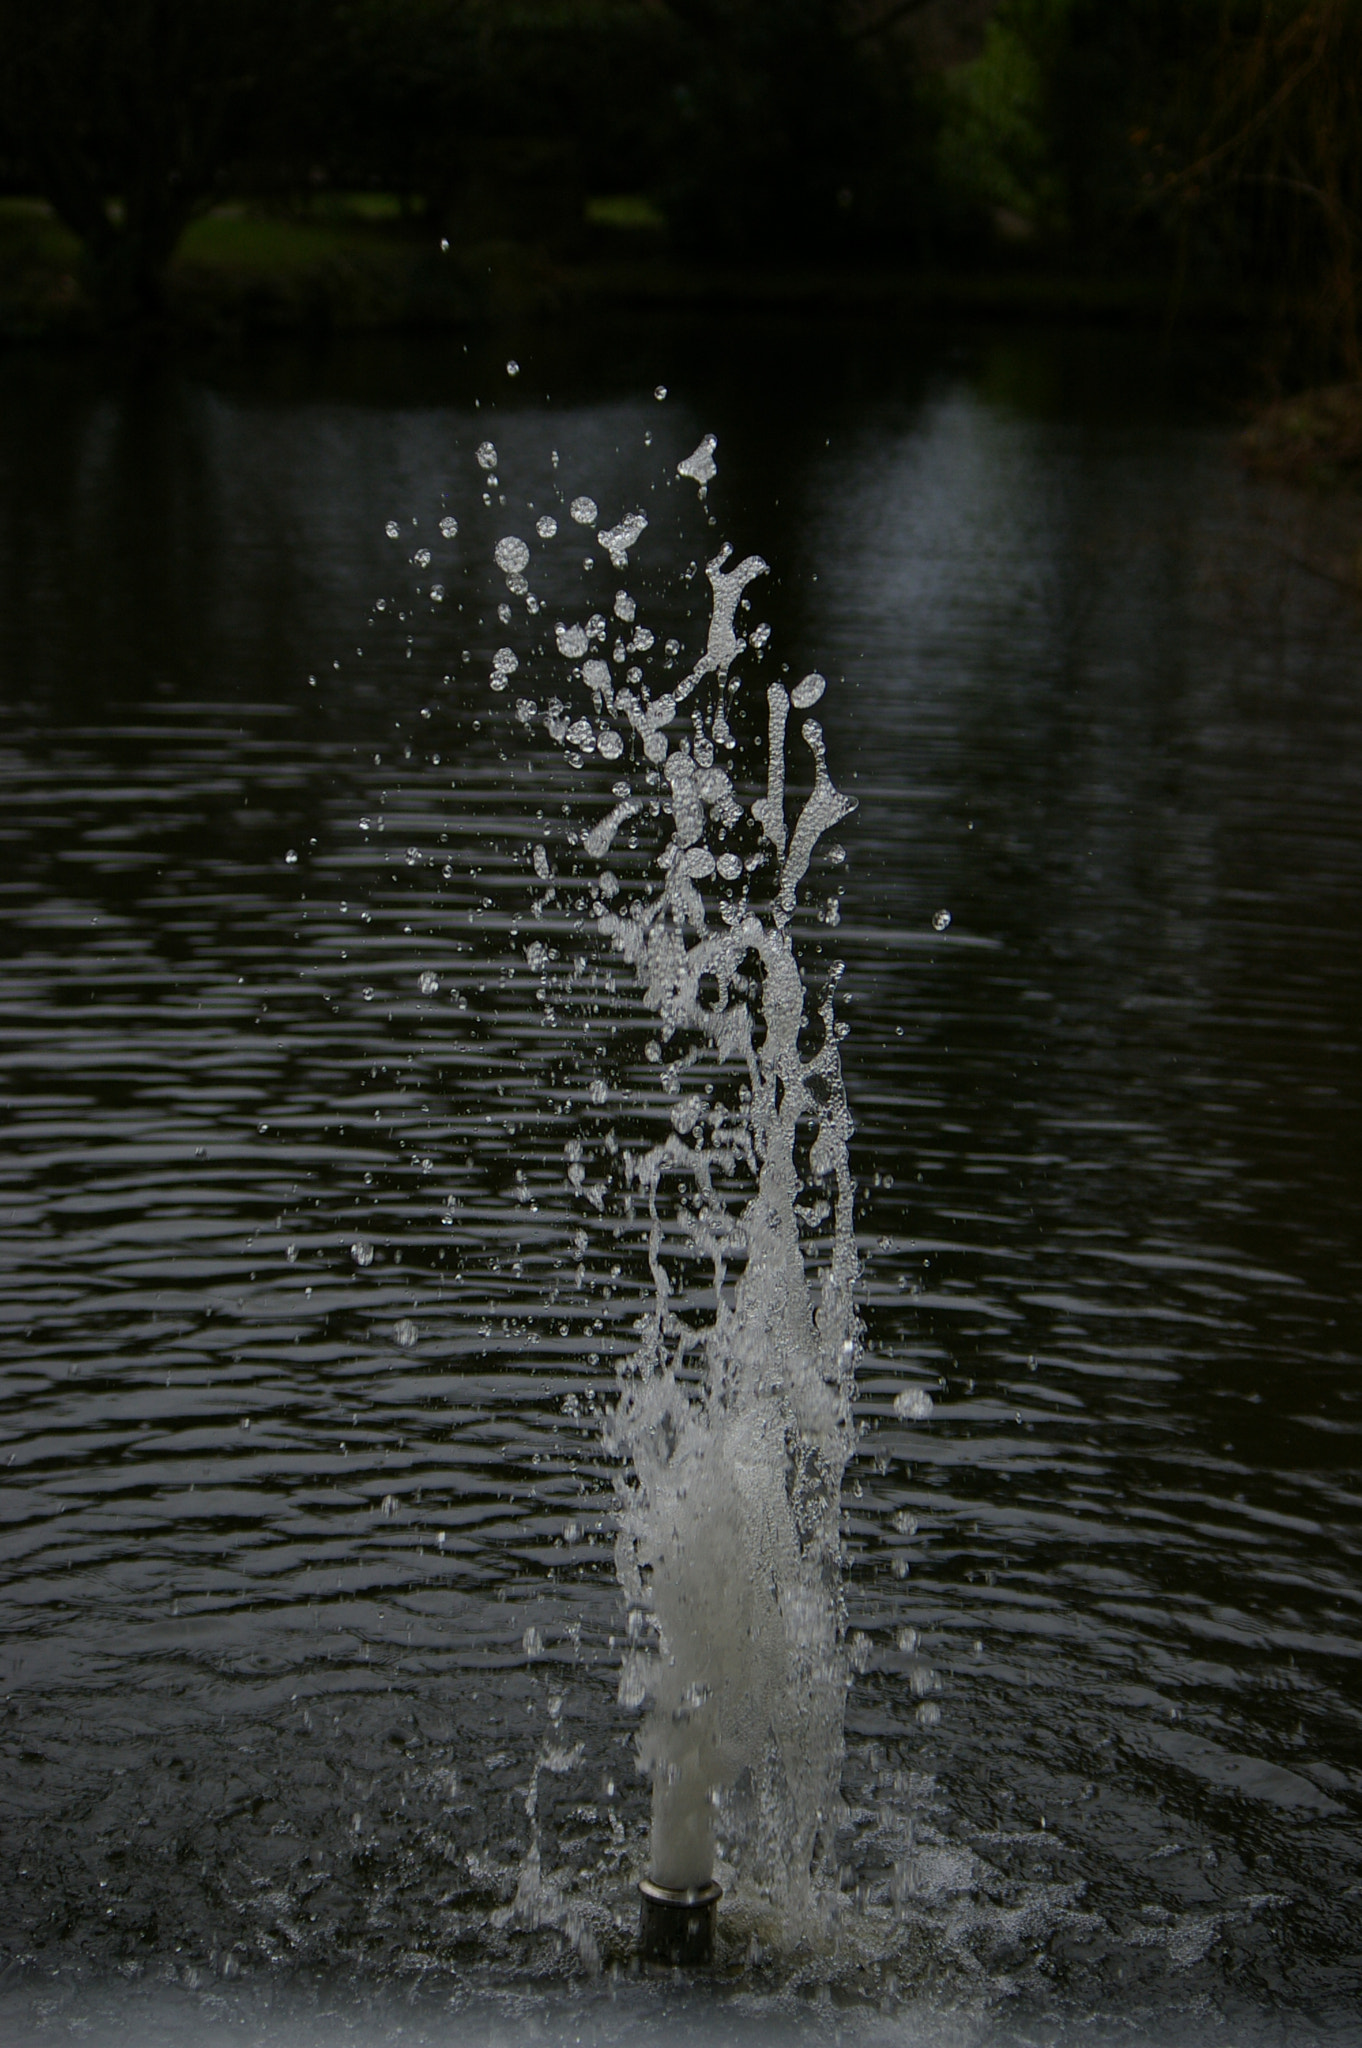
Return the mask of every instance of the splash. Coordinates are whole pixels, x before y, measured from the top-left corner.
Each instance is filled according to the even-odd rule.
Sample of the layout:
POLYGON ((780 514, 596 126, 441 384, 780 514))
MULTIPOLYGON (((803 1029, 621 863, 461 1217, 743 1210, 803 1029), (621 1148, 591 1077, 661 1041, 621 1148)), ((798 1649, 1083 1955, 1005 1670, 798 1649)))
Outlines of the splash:
MULTIPOLYGON (((840 962, 816 998, 806 985, 794 939, 801 894, 818 841, 855 807, 831 782, 821 725, 809 716, 799 726, 813 785, 790 823, 789 715, 810 710, 825 690, 821 675, 766 690, 766 787, 745 803, 728 765, 740 658, 763 650, 768 629, 743 630, 746 594, 768 565, 723 545, 706 567, 710 612, 703 646, 685 676, 651 696, 640 662, 656 644, 629 592, 618 592, 614 612, 631 637, 614 648, 620 679, 595 647, 607 639, 604 619, 556 626, 555 646, 582 701, 519 702, 520 721, 542 727, 575 767, 632 753, 638 768, 613 784, 614 803, 576 836, 599 938, 629 965, 658 1034, 649 1051, 672 1098, 666 1137, 623 1160, 628 1202, 645 1211, 653 1295, 605 1433, 618 1462, 616 1562, 629 1616, 620 1698, 646 1710, 639 1757, 653 1778, 652 1876, 669 1887, 702 1884, 713 1872, 720 1829, 729 1852, 741 1841, 743 1877, 796 1937, 827 1923, 829 1862, 838 1814, 846 1685, 839 1531, 841 1477, 853 1445, 851 1412, 857 1339, 850 1133, 835 1008, 840 962), (627 888, 607 864, 621 831, 637 836, 660 819, 654 879, 627 888), (679 1266, 699 1258, 713 1276, 703 1298, 680 1282, 679 1266)), ((620 572, 648 525, 634 512, 596 535, 620 572)), ((528 550, 512 536, 494 551, 513 593, 528 597, 528 550)), ((716 472, 712 436, 678 470, 705 489, 716 472)), ((582 525, 599 518, 596 502, 577 498, 569 512, 582 525)), ((541 882, 553 879, 543 847, 533 861, 541 882)))

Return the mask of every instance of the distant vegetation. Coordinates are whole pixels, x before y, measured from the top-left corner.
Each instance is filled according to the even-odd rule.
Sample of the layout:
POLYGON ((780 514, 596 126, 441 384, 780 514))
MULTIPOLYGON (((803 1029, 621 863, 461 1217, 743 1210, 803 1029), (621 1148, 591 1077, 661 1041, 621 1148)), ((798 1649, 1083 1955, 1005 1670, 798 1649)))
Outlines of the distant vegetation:
POLYGON ((460 292, 421 283, 432 250, 517 250, 522 270, 623 259, 755 275, 794 269, 1067 280, 1078 301, 1122 280, 1171 306, 1190 293, 1258 322, 1280 375, 1359 376, 1358 250, 1362 224, 1362 0, 730 0, 0 0, 0 196, 47 203, 58 227, 12 205, 0 218, 0 299, 44 288, 107 324, 160 320, 193 269, 281 274, 292 264, 378 305, 400 269, 404 306, 458 312, 460 292), (232 234, 191 227, 215 210, 245 224, 232 234))

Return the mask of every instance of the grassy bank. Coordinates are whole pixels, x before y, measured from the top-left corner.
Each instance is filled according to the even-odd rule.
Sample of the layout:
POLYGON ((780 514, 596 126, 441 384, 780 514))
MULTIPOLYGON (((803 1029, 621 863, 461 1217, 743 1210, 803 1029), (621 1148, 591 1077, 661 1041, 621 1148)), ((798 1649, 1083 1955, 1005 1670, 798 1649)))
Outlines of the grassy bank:
MULTIPOLYGON (((185 235, 167 279, 170 329, 193 335, 226 331, 464 326, 501 318, 549 314, 587 303, 666 307, 740 306, 775 311, 887 311, 1136 321, 1153 326, 1165 323, 1170 311, 1167 285, 1146 277, 1080 277, 1010 260, 986 271, 709 267, 674 258, 654 224, 606 201, 592 207, 574 244, 551 252, 512 240, 474 241, 447 246, 383 195, 360 195, 289 215, 225 205, 197 221, 185 235)), ((12 339, 96 337, 99 313, 83 289, 80 247, 41 201, 0 200, 0 336, 12 339)), ((1189 299, 1180 311, 1192 321, 1243 324, 1244 308, 1189 299)))

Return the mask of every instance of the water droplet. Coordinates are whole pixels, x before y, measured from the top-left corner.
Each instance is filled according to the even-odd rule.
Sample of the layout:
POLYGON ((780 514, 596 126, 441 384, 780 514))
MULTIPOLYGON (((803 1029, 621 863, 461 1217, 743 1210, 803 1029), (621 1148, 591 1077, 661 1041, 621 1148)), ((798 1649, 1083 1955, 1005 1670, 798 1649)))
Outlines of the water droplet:
POLYGON ((431 551, 423 547, 416 550, 413 559, 416 566, 424 568, 429 566, 432 558, 431 551))
POLYGON ((931 921, 933 929, 938 932, 943 932, 950 927, 952 920, 952 915, 950 911, 944 908, 936 911, 933 915, 931 921))
POLYGON ((430 970, 423 970, 418 977, 418 990, 425 995, 434 995, 438 993, 440 985, 438 975, 430 970))
POLYGON ((498 567, 507 575, 519 575, 524 571, 530 561, 530 551, 524 540, 516 536, 507 536, 499 540, 494 550, 494 559, 498 567))
POLYGON ((351 1244, 350 1251, 351 1258, 356 1265, 363 1268, 370 1266, 373 1262, 374 1256, 374 1249, 372 1245, 362 1239, 358 1239, 351 1244))
POLYGON ((597 540, 605 549, 615 570, 628 569, 628 553, 649 525, 646 517, 641 511, 628 516, 615 527, 598 532, 597 540))
POLYGON ((444 539, 452 539, 458 535, 458 521, 451 515, 445 515, 439 522, 439 531, 444 539))
POLYGON ((380 1509, 381 1514, 386 1518, 391 1518, 396 1515, 399 1509, 399 1502, 396 1495, 389 1493, 382 1498, 380 1509))
POLYGON ((506 366, 506 372, 509 377, 516 377, 520 372, 520 364, 514 359, 508 359, 506 366))
POLYGON ((918 1724, 927 1728, 936 1727, 941 1721, 941 1709, 936 1703, 928 1701, 923 1703, 917 1708, 916 1717, 918 1724))
POLYGON ((596 502, 588 496, 582 495, 572 501, 569 509, 571 518, 580 525, 593 526, 598 516, 598 508, 596 502))
POLYGON ((918 1630, 910 1626, 899 1629, 897 1636, 897 1646, 900 1651, 909 1654, 917 1651, 919 1640, 918 1630))
POLYGON ((491 471, 496 469, 498 462, 498 455, 495 445, 489 440, 485 440, 478 447, 476 451, 476 459, 480 467, 485 471, 491 471))
POLYGON ((819 701, 826 689, 826 680, 820 673, 812 672, 801 680, 796 686, 791 694, 791 702, 794 708, 802 710, 811 707, 819 701))
POLYGON ((717 465, 714 458, 717 447, 717 437, 711 434, 705 436, 694 451, 677 465, 677 473, 696 482, 703 490, 717 473, 717 465))
POLYGON ((523 1651, 527 1657, 534 1658, 542 1654, 543 1646, 541 1633, 537 1627, 531 1625, 525 1629, 522 1639, 523 1651))
POLYGON ((401 537, 401 530, 397 520, 389 520, 386 525, 385 530, 386 536, 392 539, 397 539, 401 537))
POLYGON ((285 855, 285 863, 291 866, 297 864, 299 857, 297 851, 293 849, 289 849, 285 855))
POLYGON ((394 1338, 401 1347, 410 1348, 416 1344, 418 1337, 417 1327, 411 1319, 405 1317, 398 1320, 394 1327, 394 1338))
POLYGON ((895 1414, 904 1420, 923 1421, 932 1416, 934 1404, 930 1395, 920 1387, 911 1387, 900 1392, 894 1399, 893 1408, 895 1414))
POLYGON ((290 1264, 296 1264, 299 1254, 296 1243, 289 1243, 286 1247, 285 1253, 286 1261, 290 1264))
POLYGON ((557 520, 551 515, 545 514, 536 521, 536 533, 543 539, 551 539, 556 535, 558 528, 557 520))

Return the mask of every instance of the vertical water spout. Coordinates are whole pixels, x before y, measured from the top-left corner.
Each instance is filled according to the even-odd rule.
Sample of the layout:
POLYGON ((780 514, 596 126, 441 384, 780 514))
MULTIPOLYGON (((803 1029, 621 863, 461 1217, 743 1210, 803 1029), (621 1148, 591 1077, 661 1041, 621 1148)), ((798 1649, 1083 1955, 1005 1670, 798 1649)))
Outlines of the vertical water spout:
MULTIPOLYGON (((656 644, 628 591, 615 596, 637 660, 619 683, 588 651, 604 620, 555 627, 556 652, 586 703, 522 700, 516 716, 543 729, 579 771, 595 756, 623 768, 627 745, 644 757, 611 787, 610 807, 572 832, 577 887, 585 881, 599 938, 633 970, 642 1006, 657 1020, 650 1058, 665 1074, 666 1136, 622 1160, 625 1214, 645 1213, 654 1295, 605 1429, 618 1463, 616 1561, 630 1619, 620 1698, 647 1708, 638 1754, 653 1783, 650 1870, 643 1888, 643 1946, 660 1960, 700 1960, 714 1941, 718 1813, 730 1850, 739 1806, 744 1873, 795 1934, 813 1931, 829 1911, 824 1877, 839 1812, 847 1665, 842 1645, 840 1487, 851 1444, 857 1331, 850 1135, 835 1004, 842 965, 834 961, 817 995, 807 985, 795 941, 801 895, 822 836, 855 807, 831 782, 820 724, 807 717, 799 727, 813 784, 790 824, 789 716, 822 696, 823 678, 768 686, 763 786, 740 793, 730 717, 741 686, 737 665, 763 660, 770 630, 743 626, 749 591, 768 565, 725 547, 706 566, 711 603, 702 648, 680 682, 646 670, 656 644), (622 829, 645 839, 652 818, 665 838, 650 869, 616 875, 604 866, 622 829), (708 1309, 679 1283, 678 1260, 709 1261, 714 1285, 708 1309)), ((641 516, 601 537, 615 568, 625 568, 647 525, 641 516)))

